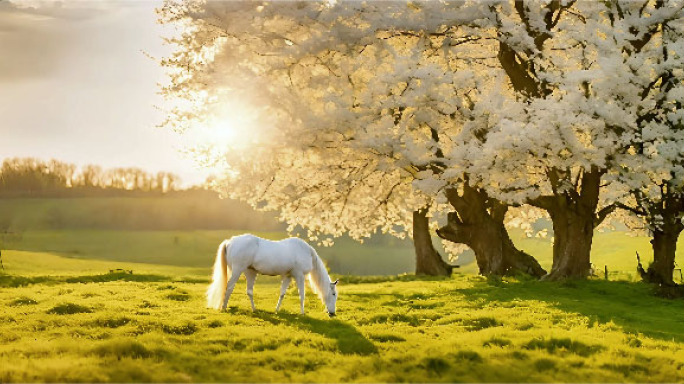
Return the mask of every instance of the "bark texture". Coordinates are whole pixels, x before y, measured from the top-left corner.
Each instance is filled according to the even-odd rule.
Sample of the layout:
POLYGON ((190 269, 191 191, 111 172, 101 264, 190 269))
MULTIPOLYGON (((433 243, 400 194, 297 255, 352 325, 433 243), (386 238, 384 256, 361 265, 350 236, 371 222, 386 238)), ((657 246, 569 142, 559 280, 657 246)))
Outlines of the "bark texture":
POLYGON ((551 214, 554 233, 553 256, 553 263, 551 271, 545 279, 555 280, 567 278, 583 278, 588 276, 591 268, 590 261, 590 255, 593 237, 594 223, 594 213, 588 209, 582 209, 580 204, 569 204, 551 214))
POLYGON ((645 282, 668 286, 674 286, 676 285, 673 279, 673 275, 675 264, 675 257, 678 238, 684 227, 681 221, 676 221, 665 224, 660 228, 655 230, 651 242, 654 255, 654 261, 649 266, 645 273, 642 273, 642 278, 645 282))
POLYGON ((445 262, 442 257, 433 246, 429 225, 429 219, 427 216, 427 210, 419 210, 413 212, 413 240, 416 256, 416 275, 447 276, 451 275, 453 267, 445 262))
POLYGON ((543 276, 546 272, 533 257, 517 249, 510 238, 504 224, 504 219, 508 206, 490 197, 483 191, 466 185, 461 195, 455 189, 447 190, 447 196, 455 211, 449 214, 448 224, 437 231, 438 236, 446 240, 467 245, 474 251, 480 274, 485 275, 512 275, 522 273, 537 277, 543 276))
POLYGON ((595 169, 583 173, 574 187, 562 191, 554 186, 562 185, 563 177, 559 176, 559 171, 550 176, 554 188, 554 195, 541 197, 531 202, 532 204, 548 211, 551 217, 554 231, 553 262, 552 268, 548 275, 543 278, 547 280, 557 280, 569 278, 584 278, 588 276, 591 268, 590 257, 594 228, 613 210, 609 208, 597 212, 601 179, 603 172, 595 169))

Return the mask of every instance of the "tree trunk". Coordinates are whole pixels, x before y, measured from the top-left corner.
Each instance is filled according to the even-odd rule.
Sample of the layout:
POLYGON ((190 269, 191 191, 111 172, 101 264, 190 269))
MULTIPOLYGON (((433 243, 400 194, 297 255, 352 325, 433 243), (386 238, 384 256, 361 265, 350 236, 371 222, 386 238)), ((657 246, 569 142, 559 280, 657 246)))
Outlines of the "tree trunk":
POLYGON ((413 212, 413 239, 416 256, 416 275, 447 276, 451 275, 453 267, 445 262, 443 260, 440 254, 435 249, 433 245, 429 227, 429 219, 427 216, 427 210, 419 210, 413 212))
POLYGON ((582 212, 570 207, 550 213, 553 223, 554 237, 553 250, 553 264, 550 273, 543 279, 552 280, 556 280, 568 278, 584 278, 588 276, 591 268, 590 255, 593 237, 594 223, 594 217, 593 212, 582 212))
POLYGON ((654 262, 648 267, 647 272, 641 276, 647 282, 662 285, 671 286, 675 286, 673 278, 674 266, 677 241, 683 227, 681 223, 666 224, 660 229, 655 229, 651 242, 654 255, 654 262))
POLYGON ((569 278, 584 278, 588 276, 591 268, 590 257, 594 229, 607 215, 612 210, 608 209, 597 212, 600 188, 600 183, 603 172, 595 168, 582 174, 581 181, 574 189, 557 192, 554 196, 543 197, 537 200, 538 207, 546 209, 552 218, 554 232, 553 263, 550 273, 543 278, 546 280, 557 280, 569 278))
POLYGON ((437 231, 438 236, 446 240, 467 245, 474 251, 480 274, 485 275, 511 275, 522 273, 537 277, 543 276, 546 272, 533 257, 517 249, 510 238, 503 222, 508 206, 488 197, 485 192, 466 185, 462 196, 454 189, 447 191, 447 196, 455 211, 449 214, 448 224, 437 231))

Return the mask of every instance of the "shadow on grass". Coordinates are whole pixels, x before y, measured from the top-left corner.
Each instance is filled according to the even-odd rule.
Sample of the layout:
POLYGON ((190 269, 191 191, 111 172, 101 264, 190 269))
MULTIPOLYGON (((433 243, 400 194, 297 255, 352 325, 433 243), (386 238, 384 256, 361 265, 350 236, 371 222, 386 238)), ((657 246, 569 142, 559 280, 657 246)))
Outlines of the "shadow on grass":
POLYGON ((67 283, 91 283, 104 282, 119 281, 142 282, 161 282, 172 280, 168 277, 160 275, 144 274, 138 274, 120 273, 116 272, 114 273, 109 273, 98 275, 90 275, 70 277, 63 280, 67 283))
POLYGON ((0 274, 0 287, 5 288, 13 288, 31 285, 44 283, 52 281, 53 279, 47 276, 42 276, 30 277, 10 275, 4 274, 0 274))
POLYGON ((681 300, 669 300, 653 296, 653 289, 646 284, 640 283, 595 280, 579 281, 571 280, 564 282, 549 282, 531 281, 509 282, 490 281, 478 283, 472 288, 458 289, 453 292, 465 295, 469 299, 479 299, 488 302, 506 302, 522 300, 533 300, 542 301, 564 311, 576 313, 586 316, 593 321, 603 324, 613 322, 627 332, 643 334, 650 337, 668 341, 674 340, 680 342, 684 341, 684 307, 681 300))
POLYGON ((335 319, 325 320, 321 320, 310 317, 306 315, 299 315, 282 312, 277 314, 267 312, 257 311, 254 316, 275 325, 280 324, 296 327, 303 330, 314 332, 336 341, 339 352, 343 354, 349 354, 367 355, 379 353, 376 346, 359 332, 352 326, 344 322, 335 319))
POLYGON ((451 277, 443 276, 432 276, 408 274, 402 274, 398 275, 365 276, 345 275, 340 275, 339 280, 345 284, 365 284, 389 282, 398 282, 421 281, 438 281, 451 280, 451 277))
POLYGON ((92 283, 118 281, 143 282, 158 282, 171 281, 171 278, 159 275, 119 273, 108 273, 99 275, 89 275, 68 277, 38 276, 24 276, 0 274, 0 287, 5 288, 13 288, 38 284, 78 283, 92 283))

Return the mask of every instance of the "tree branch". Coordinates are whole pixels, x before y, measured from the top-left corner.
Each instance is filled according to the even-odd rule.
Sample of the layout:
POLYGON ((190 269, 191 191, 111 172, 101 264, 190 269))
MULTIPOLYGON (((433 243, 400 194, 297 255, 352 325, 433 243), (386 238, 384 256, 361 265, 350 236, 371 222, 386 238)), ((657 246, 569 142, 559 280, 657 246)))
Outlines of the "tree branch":
POLYGON ((615 204, 611 204, 601 209, 596 215, 594 222, 594 228, 595 228, 603 222, 608 215, 609 215, 617 209, 617 205, 615 204))

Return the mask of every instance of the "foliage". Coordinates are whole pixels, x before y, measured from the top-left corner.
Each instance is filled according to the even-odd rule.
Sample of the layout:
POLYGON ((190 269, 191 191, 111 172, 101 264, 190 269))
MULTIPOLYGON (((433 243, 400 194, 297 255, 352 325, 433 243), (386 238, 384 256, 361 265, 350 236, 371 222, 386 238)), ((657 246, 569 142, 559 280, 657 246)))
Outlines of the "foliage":
POLYGON ((435 219, 445 212, 447 200, 464 219, 458 206, 459 190, 473 188, 489 205, 490 216, 498 206, 505 215, 507 204, 530 204, 548 212, 554 221, 556 248, 551 278, 578 277, 589 274, 592 229, 602 223, 629 190, 649 190, 681 175, 681 140, 682 38, 683 9, 677 1, 539 2, 400 2, 394 3, 310 2, 295 6, 286 2, 264 4, 227 2, 167 1, 160 11, 162 21, 180 26, 175 52, 160 63, 169 70, 170 82, 162 90, 170 99, 186 103, 166 123, 192 130, 193 123, 228 115, 224 106, 238 99, 268 117, 251 122, 254 128, 242 147, 220 142, 211 150, 199 151, 200 156, 228 164, 230 171, 217 187, 256 206, 279 210, 282 220, 309 228, 311 236, 348 234, 359 239, 379 229, 401 236, 410 231, 407 212, 430 205, 435 219), (618 177, 621 181, 606 189, 618 177))

